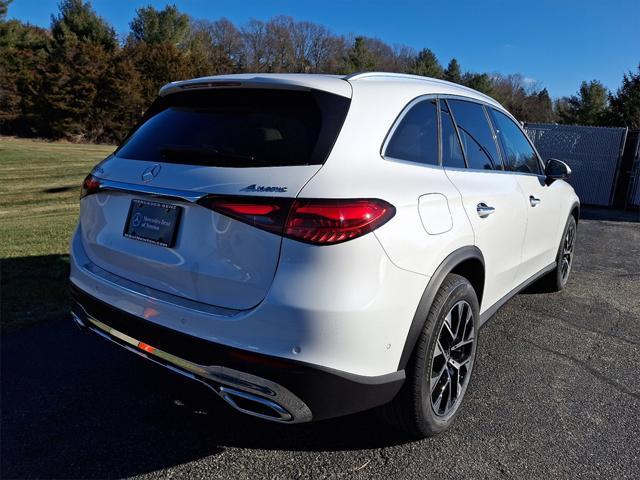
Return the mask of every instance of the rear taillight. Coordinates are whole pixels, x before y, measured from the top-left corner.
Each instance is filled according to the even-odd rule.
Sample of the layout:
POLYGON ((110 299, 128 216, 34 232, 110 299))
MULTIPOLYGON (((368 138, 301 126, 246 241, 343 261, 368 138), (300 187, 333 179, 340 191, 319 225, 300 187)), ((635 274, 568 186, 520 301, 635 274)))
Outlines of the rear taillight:
POLYGON ((290 207, 292 203, 292 199, 287 199, 267 197, 250 197, 218 196, 212 195, 203 198, 198 203, 208 208, 224 215, 276 234, 281 235, 290 207))
POLYGON ((361 236, 381 226, 394 216, 395 208, 390 204, 380 199, 286 199, 270 197, 244 197, 208 196, 199 201, 200 204, 222 214, 264 230, 303 242, 319 245, 328 245, 344 242, 361 236))
POLYGON ((394 216, 395 208, 387 202, 377 199, 314 200, 310 199, 297 199, 291 209, 284 232, 285 236, 301 241, 321 245, 334 244, 350 240, 363 235, 381 226, 394 216))
POLYGON ((82 185, 80 197, 81 199, 98 191, 101 185, 100 180, 90 174, 85 178, 82 185))

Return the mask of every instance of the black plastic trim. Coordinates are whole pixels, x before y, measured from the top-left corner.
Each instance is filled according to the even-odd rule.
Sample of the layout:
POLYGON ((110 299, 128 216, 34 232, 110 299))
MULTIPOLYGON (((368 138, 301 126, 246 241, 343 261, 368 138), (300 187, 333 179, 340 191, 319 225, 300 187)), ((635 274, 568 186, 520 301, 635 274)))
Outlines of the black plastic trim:
POLYGON ((454 268, 465 260, 474 259, 480 260, 484 266, 484 259, 480 249, 474 246, 465 246, 456 250, 446 257, 436 270, 430 279, 418 305, 417 309, 411 324, 403 350, 398 368, 402 372, 407 365, 427 318, 430 309, 437 292, 445 278, 454 268))
POLYGON ((500 299, 493 305, 480 315, 480 326, 484 325, 497 311, 500 308, 508 301, 518 293, 554 269, 557 264, 555 260, 553 263, 549 265, 520 284, 513 289, 500 299))
POLYGON ((301 399, 311 410, 314 420, 336 417, 370 409, 390 402, 399 391, 405 379, 405 371, 401 370, 380 376, 361 376, 329 368, 288 359, 260 354, 215 343, 162 326, 115 308, 86 293, 70 282, 71 308, 75 312, 80 309, 113 329, 167 352, 194 363, 205 366, 222 366, 262 378, 283 386, 301 399))

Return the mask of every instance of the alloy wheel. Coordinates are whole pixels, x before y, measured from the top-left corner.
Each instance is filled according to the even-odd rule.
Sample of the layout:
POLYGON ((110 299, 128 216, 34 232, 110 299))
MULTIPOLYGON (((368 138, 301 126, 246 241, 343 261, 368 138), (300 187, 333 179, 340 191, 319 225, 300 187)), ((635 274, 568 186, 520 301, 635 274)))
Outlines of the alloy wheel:
POLYGON ((564 238, 562 251, 561 258, 561 279, 564 284, 568 279, 572 264, 574 246, 576 229, 574 224, 570 223, 564 238))
POLYGON ((461 300, 454 305, 447 314, 439 332, 432 359, 430 377, 430 390, 431 406, 435 414, 440 417, 447 417, 455 411, 462 399, 470 378, 475 350, 474 313, 468 302, 461 300))

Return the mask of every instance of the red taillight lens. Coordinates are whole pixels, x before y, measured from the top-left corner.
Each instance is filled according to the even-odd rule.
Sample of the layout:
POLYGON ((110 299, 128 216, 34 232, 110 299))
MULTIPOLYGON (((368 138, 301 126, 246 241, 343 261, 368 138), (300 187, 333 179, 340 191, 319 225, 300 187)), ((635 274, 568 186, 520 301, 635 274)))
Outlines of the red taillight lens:
POLYGON ((80 197, 81 199, 91 194, 96 193, 99 189, 101 185, 100 181, 95 177, 88 175, 83 182, 81 190, 81 193, 80 197))
POLYGON ((390 204, 380 199, 344 199, 334 200, 312 199, 292 199, 272 197, 237 197, 212 195, 201 199, 198 203, 214 211, 264 230, 303 242, 319 245, 327 245, 339 243, 359 237, 381 226, 394 216, 395 208, 390 204))
POLYGON ((377 199, 314 200, 310 199, 297 199, 291 209, 284 232, 285 236, 301 241, 321 245, 326 245, 339 243, 359 237, 381 226, 394 216, 395 208, 387 202, 377 199))
POLYGON ((282 234, 285 221, 292 203, 292 199, 285 198, 261 197, 246 197, 218 196, 212 195, 201 199, 198 203, 210 209, 227 216, 278 235, 282 234))

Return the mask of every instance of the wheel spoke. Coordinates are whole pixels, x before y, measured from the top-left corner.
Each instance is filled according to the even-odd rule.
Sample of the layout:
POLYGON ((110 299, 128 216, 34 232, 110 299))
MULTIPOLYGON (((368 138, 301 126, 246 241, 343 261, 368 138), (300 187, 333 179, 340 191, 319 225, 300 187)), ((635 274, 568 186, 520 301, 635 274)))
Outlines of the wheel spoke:
POLYGON ((445 392, 447 388, 447 386, 450 382, 450 379, 447 379, 447 380, 442 386, 433 406, 437 413, 438 412, 440 411, 443 398, 445 392))
MULTIPOLYGON (((467 310, 467 314, 465 317, 465 323, 462 336, 460 340, 461 341, 463 341, 468 338, 467 330, 470 325, 470 321, 472 320, 472 312, 470 307, 468 307, 467 310)), ((472 336, 473 334, 473 329, 472 327, 471 334, 472 336)), ((473 325, 470 326, 473 327, 473 325)))
POLYGON ((453 383, 450 377, 448 384, 448 394, 447 398, 446 411, 450 410, 453 403, 452 404, 453 392, 453 383))
POLYGON ((430 387, 430 392, 433 393, 433 392, 438 384, 439 384, 443 374, 446 369, 447 365, 446 361, 440 370, 435 376, 431 376, 430 387))
POLYGON ((451 342, 455 341, 455 337, 452 331, 451 316, 452 318, 452 311, 450 311, 445 318, 445 319, 442 332, 447 332, 451 339, 451 342))
POLYGON ((457 320, 456 330, 454 338, 454 343, 459 337, 460 329, 463 319, 463 312, 465 303, 459 302, 454 308, 458 307, 457 308, 457 314, 458 322, 457 320))
POLYGON ((462 376, 460 371, 458 369, 455 376, 456 378, 456 399, 462 392, 462 388, 463 384, 461 380, 462 376))
POLYGON ((472 335, 470 338, 461 341, 455 345, 451 347, 451 350, 457 350, 466 345, 472 344, 474 341, 474 339, 472 335))

